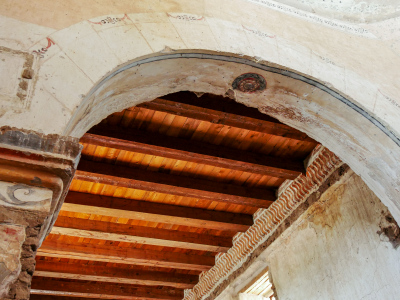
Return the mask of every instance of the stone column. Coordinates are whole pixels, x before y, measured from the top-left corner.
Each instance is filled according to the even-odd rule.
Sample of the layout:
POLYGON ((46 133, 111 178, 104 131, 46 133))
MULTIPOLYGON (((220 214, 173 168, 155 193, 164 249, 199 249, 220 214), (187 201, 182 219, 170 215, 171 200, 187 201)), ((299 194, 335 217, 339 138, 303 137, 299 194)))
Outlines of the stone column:
POLYGON ((55 136, 49 136, 7 128, 1 128, 0 133, 0 299, 12 300, 16 299, 21 300, 29 299, 32 276, 35 268, 35 257, 37 249, 50 231, 60 209, 75 171, 80 154, 80 147, 78 141, 74 139, 55 136))

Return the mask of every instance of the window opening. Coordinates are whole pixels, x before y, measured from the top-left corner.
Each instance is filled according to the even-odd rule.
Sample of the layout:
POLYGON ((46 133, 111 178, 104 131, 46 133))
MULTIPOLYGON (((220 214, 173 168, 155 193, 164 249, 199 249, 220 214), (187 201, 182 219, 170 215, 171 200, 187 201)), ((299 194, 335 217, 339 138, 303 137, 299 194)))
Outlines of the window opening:
MULTIPOLYGON (((261 296, 264 298, 262 299, 271 300, 277 300, 276 296, 274 292, 273 285, 270 279, 270 276, 268 268, 266 270, 262 272, 259 276, 243 289, 241 293, 243 294, 247 294, 261 296)), ((246 299, 248 298, 240 297, 246 299)), ((259 299, 261 298, 256 298, 259 299)))

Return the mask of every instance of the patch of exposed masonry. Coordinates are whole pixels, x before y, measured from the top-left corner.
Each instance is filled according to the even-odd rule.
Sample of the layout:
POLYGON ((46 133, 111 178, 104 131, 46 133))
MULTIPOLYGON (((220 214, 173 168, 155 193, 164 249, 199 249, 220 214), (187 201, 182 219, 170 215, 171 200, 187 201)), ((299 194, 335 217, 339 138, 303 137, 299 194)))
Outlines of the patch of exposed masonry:
MULTIPOLYGON (((25 227, 25 239, 21 245, 20 256, 20 267, 12 279, 12 282, 7 282, 5 290, 0 291, 3 295, 2 300, 28 300, 30 297, 31 282, 36 263, 35 260, 36 253, 39 243, 39 238, 47 213, 30 211, 28 212, 13 208, 2 207, 0 211, 0 224, 22 224, 18 226, 25 227)), ((0 276, 6 277, 10 276, 11 272, 0 265, 0 276)))
POLYGON ((269 238, 256 248, 243 264, 216 287, 205 300, 213 300, 223 292, 229 285, 232 282, 242 274, 244 273, 246 269, 252 265, 252 264, 263 252, 269 246, 282 235, 284 231, 288 229, 293 224, 315 203, 319 200, 321 195, 342 178, 346 174, 352 170, 346 165, 342 165, 330 175, 320 187, 313 193, 290 214, 276 229, 270 236, 269 238))
POLYGON ((34 58, 32 54, 21 51, 16 50, 0 46, 0 53, 5 53, 9 55, 17 55, 23 57, 25 61, 23 65, 23 70, 21 75, 20 73, 20 81, 18 85, 18 88, 16 96, 19 98, 24 108, 28 108, 30 104, 28 100, 28 95, 32 86, 33 79, 34 75, 33 64, 34 66, 34 58))
POLYGON ((392 245, 394 249, 395 249, 399 248, 400 244, 400 230, 399 226, 391 214, 387 211, 382 211, 382 218, 380 224, 379 223, 380 230, 377 231, 377 233, 380 237, 388 240, 392 245))

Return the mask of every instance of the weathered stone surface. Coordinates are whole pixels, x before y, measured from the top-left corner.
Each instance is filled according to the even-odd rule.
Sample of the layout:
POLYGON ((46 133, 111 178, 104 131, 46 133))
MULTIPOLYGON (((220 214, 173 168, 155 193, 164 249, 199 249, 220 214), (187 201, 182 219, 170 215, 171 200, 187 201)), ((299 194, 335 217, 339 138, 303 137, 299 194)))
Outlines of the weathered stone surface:
POLYGON ((8 207, 0 207, 0 274, 4 279, 0 286, 0 299, 25 300, 29 299, 31 281, 35 266, 35 257, 37 249, 40 243, 40 235, 43 230, 43 227, 48 216, 48 212, 44 212, 40 210, 29 211, 7 206, 8 207), (10 223, 18 224, 20 225, 10 225, 10 223), (8 265, 3 261, 8 260, 8 265), (13 243, 7 242, 12 240, 13 243), (1 263, 4 262, 4 267, 1 263))
POLYGON ((0 127, 0 146, 5 148, 23 151, 31 151, 44 157, 53 157, 68 160, 72 160, 76 164, 78 159, 80 158, 80 153, 81 147, 76 138, 68 137, 64 137, 57 135, 47 135, 30 130, 12 128, 8 126, 0 127))
POLYGON ((386 208, 358 176, 348 169, 341 167, 283 223, 265 243, 255 251, 251 259, 245 262, 237 271, 238 275, 221 284, 222 289, 213 295, 219 300, 235 299, 238 292, 262 270, 268 265, 278 300, 316 299, 396 299, 399 292, 398 278, 400 278, 400 252, 396 242, 399 227, 386 208))
POLYGON ((31 281, 35 267, 35 255, 40 244, 47 234, 58 212, 73 176, 80 152, 80 146, 74 138, 61 138, 57 136, 48 136, 30 131, 20 131, 7 127, 0 130, 0 225, 5 228, 0 227, 0 299, 29 300, 31 281))
POLYGON ((280 300, 291 299, 396 299, 400 292, 398 281, 400 277, 400 251, 395 241, 398 228, 390 214, 378 199, 358 176, 351 172, 339 182, 322 194, 320 200, 311 206, 295 225, 289 230, 269 249, 266 258, 273 276, 276 289, 280 300), (391 229, 386 230, 381 227, 391 229))
POLYGON ((33 69, 32 71, 33 59, 33 55, 29 53, 24 52, 3 47, 0 46, 0 70, 7 70, 7 72, 0 72, 0 110, 9 109, 18 112, 23 108, 29 106, 29 100, 28 95, 32 87, 33 69))
POLYGON ((6 295, 8 291, 11 284, 17 279, 20 274, 21 268, 21 264, 20 259, 22 251, 22 245, 25 239, 25 229, 23 226, 19 226, 6 224, 0 224, 0 298, 3 299, 6 295))

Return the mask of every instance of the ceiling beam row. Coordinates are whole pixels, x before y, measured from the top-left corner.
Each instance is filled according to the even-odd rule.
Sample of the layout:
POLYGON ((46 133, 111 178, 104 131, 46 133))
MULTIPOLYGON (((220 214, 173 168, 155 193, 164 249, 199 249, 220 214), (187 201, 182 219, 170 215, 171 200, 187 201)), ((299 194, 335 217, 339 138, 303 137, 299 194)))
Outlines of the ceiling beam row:
POLYGON ((232 245, 232 238, 184 231, 163 229, 150 227, 115 223, 59 216, 56 221, 51 233, 56 234, 87 238, 133 243, 166 247, 171 247, 203 251, 218 252, 226 252, 232 245))
POLYGON ((216 124, 220 124, 253 131, 304 141, 315 142, 315 141, 302 132, 295 129, 287 125, 281 123, 257 119, 245 116, 225 112, 194 105, 176 102, 158 98, 150 102, 146 102, 139 105, 136 107, 143 107, 152 110, 164 112, 198 120, 210 122, 216 124))
POLYGON ((120 283, 114 283, 102 282, 101 284, 91 281, 78 280, 74 281, 69 281, 57 278, 51 279, 53 278, 35 276, 32 281, 31 300, 68 300, 63 297, 70 297, 75 300, 79 300, 80 299, 75 297, 80 297, 83 299, 91 298, 100 299, 114 299, 137 300, 181 300, 183 297, 183 289, 179 289, 170 287, 166 288, 154 288, 147 286, 137 286, 120 283))
POLYGON ((59 262, 55 263, 52 261, 39 260, 36 262, 35 275, 36 276, 63 279, 84 280, 102 282, 154 286, 166 286, 181 289, 191 289, 198 281, 198 276, 186 274, 154 271, 147 271, 133 268, 129 268, 125 265, 119 265, 116 267, 108 266, 106 267, 98 265, 75 263, 69 263, 59 262))
POLYGON ((56 241, 46 240, 38 250, 36 255, 57 258, 64 258, 78 260, 86 260, 112 263, 116 263, 136 265, 158 267, 181 269, 201 271, 205 271, 210 269, 215 264, 215 260, 214 256, 195 255, 191 254, 152 250, 131 248, 131 247, 124 248, 106 245, 87 244, 77 243, 68 243, 56 241))
POLYGON ((260 208, 268 208, 276 198, 274 190, 270 189, 252 188, 218 182, 214 181, 161 173, 123 166, 91 161, 82 159, 75 174, 75 179, 89 182, 105 184, 146 191, 151 191, 165 194, 174 195, 241 205, 245 205, 260 208))
POLYGON ((302 160, 297 160, 259 154, 216 145, 209 144, 198 141, 190 140, 174 137, 169 137, 156 133, 149 134, 140 130, 130 129, 121 130, 121 127, 113 126, 97 125, 81 138, 82 143, 111 148, 174 159, 224 168, 245 172, 288 179, 294 179, 299 175, 305 172, 305 169, 302 160))
MULTIPOLYGON (((253 218, 248 214, 209 210, 202 208, 183 206, 77 192, 69 192, 61 211, 68 213, 59 216, 49 237, 38 250, 36 270, 32 283, 31 300, 108 299, 145 300, 178 300, 184 297, 183 290, 192 288, 198 281, 198 273, 211 269, 215 262, 215 252, 227 252, 232 245, 232 236, 237 232, 245 232, 253 223, 253 218), (174 230, 155 227, 101 221, 83 218, 86 214, 122 219, 151 222, 173 226, 174 230), (207 230, 223 232, 209 234, 207 230)), ((99 124, 81 138, 83 144, 97 146, 220 168, 263 176, 283 179, 294 179, 306 171, 302 160, 262 154, 204 143, 199 141, 146 132, 137 129, 99 124)), ((135 165, 131 166, 89 160, 84 155, 75 174, 75 180, 182 197, 267 209, 277 198, 273 188, 248 187, 214 180, 210 178, 194 178, 184 172, 179 175, 167 173, 166 170, 150 171, 135 165)), ((186 103, 157 99, 128 110, 149 112, 154 111, 185 117, 196 125, 202 121, 236 128, 246 132, 253 132, 282 137, 286 139, 272 138, 287 143, 291 139, 298 143, 316 143, 305 134, 271 119, 259 117, 254 113, 227 112, 219 105, 212 109, 186 103)))
POLYGON ((253 218, 251 215, 218 211, 189 207, 150 202, 107 196, 76 192, 70 191, 67 196, 61 210, 76 213, 95 214, 105 216, 168 224, 227 231, 242 232, 246 231, 253 223, 253 218))

